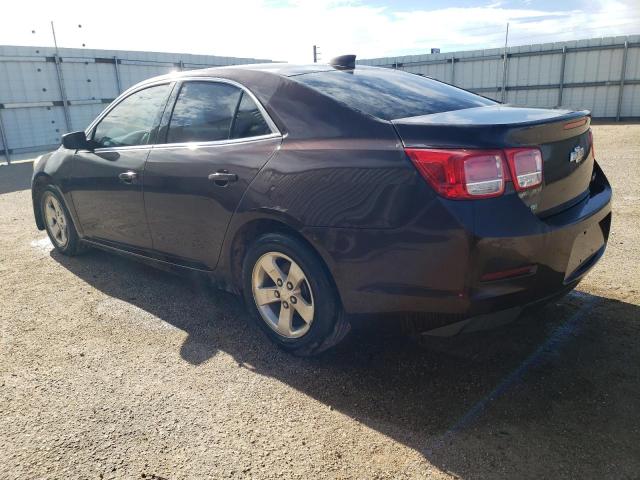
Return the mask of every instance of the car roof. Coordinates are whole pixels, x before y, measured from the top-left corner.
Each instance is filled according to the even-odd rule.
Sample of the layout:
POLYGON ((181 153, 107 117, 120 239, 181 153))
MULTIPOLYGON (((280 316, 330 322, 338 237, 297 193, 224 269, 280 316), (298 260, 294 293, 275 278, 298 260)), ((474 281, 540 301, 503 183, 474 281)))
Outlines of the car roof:
MULTIPOLYGON (((180 71, 173 71, 169 73, 149 78, 140 82, 132 87, 133 88, 163 80, 177 80, 187 77, 222 77, 235 80, 237 76, 243 73, 251 73, 271 75, 275 75, 284 78, 288 78, 302 75, 322 72, 341 71, 348 71, 351 69, 339 69, 327 64, 311 63, 313 64, 293 64, 282 62, 275 62, 271 63, 240 64, 180 71)), ((381 67, 358 65, 356 70, 381 70, 381 67)))
POLYGON ((169 73, 149 78, 133 86, 134 87, 168 79, 173 80, 178 80, 185 77, 215 77, 222 76, 233 79, 237 73, 246 72, 255 72, 259 74, 271 74, 286 78, 309 73, 315 73, 335 70, 332 66, 324 64, 292 64, 281 62, 268 63, 243 64, 214 67, 180 71, 173 71, 169 73))
MULTIPOLYGON (((174 72, 172 76, 217 76, 221 71, 238 70, 259 72, 275 74, 284 77, 291 77, 305 74, 339 70, 331 65, 314 63, 310 64, 301 64, 279 63, 269 63, 243 64, 214 67, 192 70, 186 70, 182 72, 174 72)), ((375 67, 359 65, 357 70, 376 70, 380 67, 375 67)))
POLYGON ((203 72, 214 73, 222 69, 238 69, 267 72, 287 77, 310 73, 335 70, 332 66, 324 64, 300 64, 278 63, 262 63, 258 64, 251 64, 233 65, 222 67, 215 67, 203 69, 203 72))
MULTIPOLYGON (((368 135, 374 130, 379 135, 385 136, 389 127, 388 122, 359 111, 321 92, 309 87, 300 81, 295 81, 296 76, 326 72, 341 72, 350 73, 351 69, 340 69, 324 64, 295 64, 275 63, 248 64, 180 71, 176 71, 139 82, 121 95, 125 96, 134 90, 144 88, 151 84, 170 81, 193 80, 225 80, 235 82, 249 91, 263 106, 280 131, 285 133, 291 138, 310 138, 310 134, 318 138, 336 137, 336 118, 340 118, 341 126, 340 131, 343 136, 358 138, 368 135), (296 108, 292 108, 293 101, 296 108)), ((380 67, 358 66, 356 70, 384 70, 380 67)))

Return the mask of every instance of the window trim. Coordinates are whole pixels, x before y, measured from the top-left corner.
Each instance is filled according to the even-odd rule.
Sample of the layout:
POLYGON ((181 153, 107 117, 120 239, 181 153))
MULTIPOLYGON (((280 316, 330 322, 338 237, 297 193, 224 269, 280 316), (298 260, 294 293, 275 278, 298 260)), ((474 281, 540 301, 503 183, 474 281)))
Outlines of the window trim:
MULTIPOLYGON (((125 91, 118 97, 104 110, 95 118, 85 130, 85 134, 88 138, 92 137, 98 124, 114 109, 125 100, 131 96, 143 90, 154 87, 164 85, 169 85, 170 89, 164 103, 160 108, 152 129, 159 129, 163 116, 173 92, 178 82, 172 79, 164 79, 156 81, 137 85, 125 91)), ((147 144, 127 146, 105 147, 99 147, 92 150, 95 152, 103 152, 120 151, 144 149, 151 149, 155 143, 147 143, 147 144)))
MULTIPOLYGON (((243 85, 233 80, 217 77, 184 76, 178 79, 172 93, 177 92, 175 95, 170 95, 168 103, 160 123, 160 130, 165 127, 164 138, 164 142, 160 143, 160 138, 156 141, 152 148, 187 148, 202 147, 220 145, 230 145, 267 139, 282 138, 282 134, 277 127, 262 104, 252 92, 243 85), (247 94, 256 105, 271 132, 267 134, 242 138, 207 141, 181 142, 171 143, 166 142, 171 117, 178 100, 180 91, 186 82, 213 83, 221 83, 231 85, 240 89, 243 94, 247 94)), ((234 114, 234 120, 237 113, 237 107, 234 114)))

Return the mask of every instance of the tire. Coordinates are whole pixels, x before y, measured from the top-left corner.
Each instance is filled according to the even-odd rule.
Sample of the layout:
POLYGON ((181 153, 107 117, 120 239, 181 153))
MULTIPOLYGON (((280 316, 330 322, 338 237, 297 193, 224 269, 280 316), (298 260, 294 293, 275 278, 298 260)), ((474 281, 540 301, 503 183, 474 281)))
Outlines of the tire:
POLYGON ((332 347, 341 341, 351 329, 344 313, 332 279, 324 266, 313 251, 300 240, 280 233, 271 233, 259 237, 249 249, 243 262, 242 279, 244 301, 248 309, 259 326, 274 343, 289 353, 300 356, 312 356, 332 347))
POLYGON ((47 185, 40 194, 39 201, 40 209, 47 233, 55 249, 60 253, 67 256, 74 256, 84 252, 86 248, 82 243, 79 237, 70 214, 62 198, 54 187, 47 185))

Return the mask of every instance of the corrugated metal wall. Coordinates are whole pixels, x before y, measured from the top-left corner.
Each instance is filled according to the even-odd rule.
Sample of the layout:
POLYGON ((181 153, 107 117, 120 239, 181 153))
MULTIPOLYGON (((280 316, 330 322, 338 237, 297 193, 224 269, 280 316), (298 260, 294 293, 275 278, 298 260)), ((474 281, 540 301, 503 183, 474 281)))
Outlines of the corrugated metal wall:
POLYGON ((477 50, 424 55, 378 58, 358 61, 358 63, 400 69, 413 73, 429 76, 507 103, 540 107, 561 107, 591 110, 594 117, 607 118, 640 118, 640 35, 624 37, 613 37, 512 47, 507 49, 506 73, 504 69, 504 49, 477 50), (503 75, 505 79, 503 90, 503 75))
POLYGON ((48 47, 0 46, 0 156, 4 153, 6 144, 9 154, 41 150, 58 146, 62 133, 83 129, 120 93, 139 81, 176 70, 270 61, 261 59, 128 51, 116 51, 60 48, 56 56, 56 49, 48 47), (64 101, 66 95, 67 108, 64 101))
MULTIPOLYGON (((502 48, 426 55, 416 55, 362 60, 357 63, 395 68, 433 77, 508 103, 544 107, 562 107, 591 110, 594 117, 617 118, 640 118, 640 35, 624 37, 614 37, 513 47, 507 49, 506 70, 502 48)), ((32 151, 55 147, 64 132, 82 129, 113 99, 123 90, 144 79, 178 69, 189 69, 267 61, 256 59, 163 53, 77 49, 60 49, 57 56, 54 48, 0 46, 0 152, 15 153, 32 151)))

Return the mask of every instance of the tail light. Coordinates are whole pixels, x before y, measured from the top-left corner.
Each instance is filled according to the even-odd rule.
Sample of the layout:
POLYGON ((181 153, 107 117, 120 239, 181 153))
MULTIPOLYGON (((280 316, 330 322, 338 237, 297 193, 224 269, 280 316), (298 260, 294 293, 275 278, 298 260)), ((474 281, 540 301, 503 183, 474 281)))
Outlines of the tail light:
POLYGON ((536 148, 523 148, 500 150, 432 149, 417 149, 409 148, 405 151, 419 172, 441 196, 451 199, 472 199, 497 197, 504 193, 505 183, 508 179, 513 181, 516 190, 521 191, 539 186, 542 182, 542 172, 543 164, 540 150, 536 148), (510 169, 511 179, 508 173, 510 169))
POLYGON ((504 192, 505 170, 502 150, 452 150, 430 149, 406 149, 406 152, 419 172, 439 194, 447 198, 454 199, 486 198, 499 196, 504 192))
POLYGON ((511 172, 516 191, 520 191, 539 186, 542 182, 542 157, 539 149, 531 148, 520 148, 516 149, 509 149, 505 150, 511 172))

